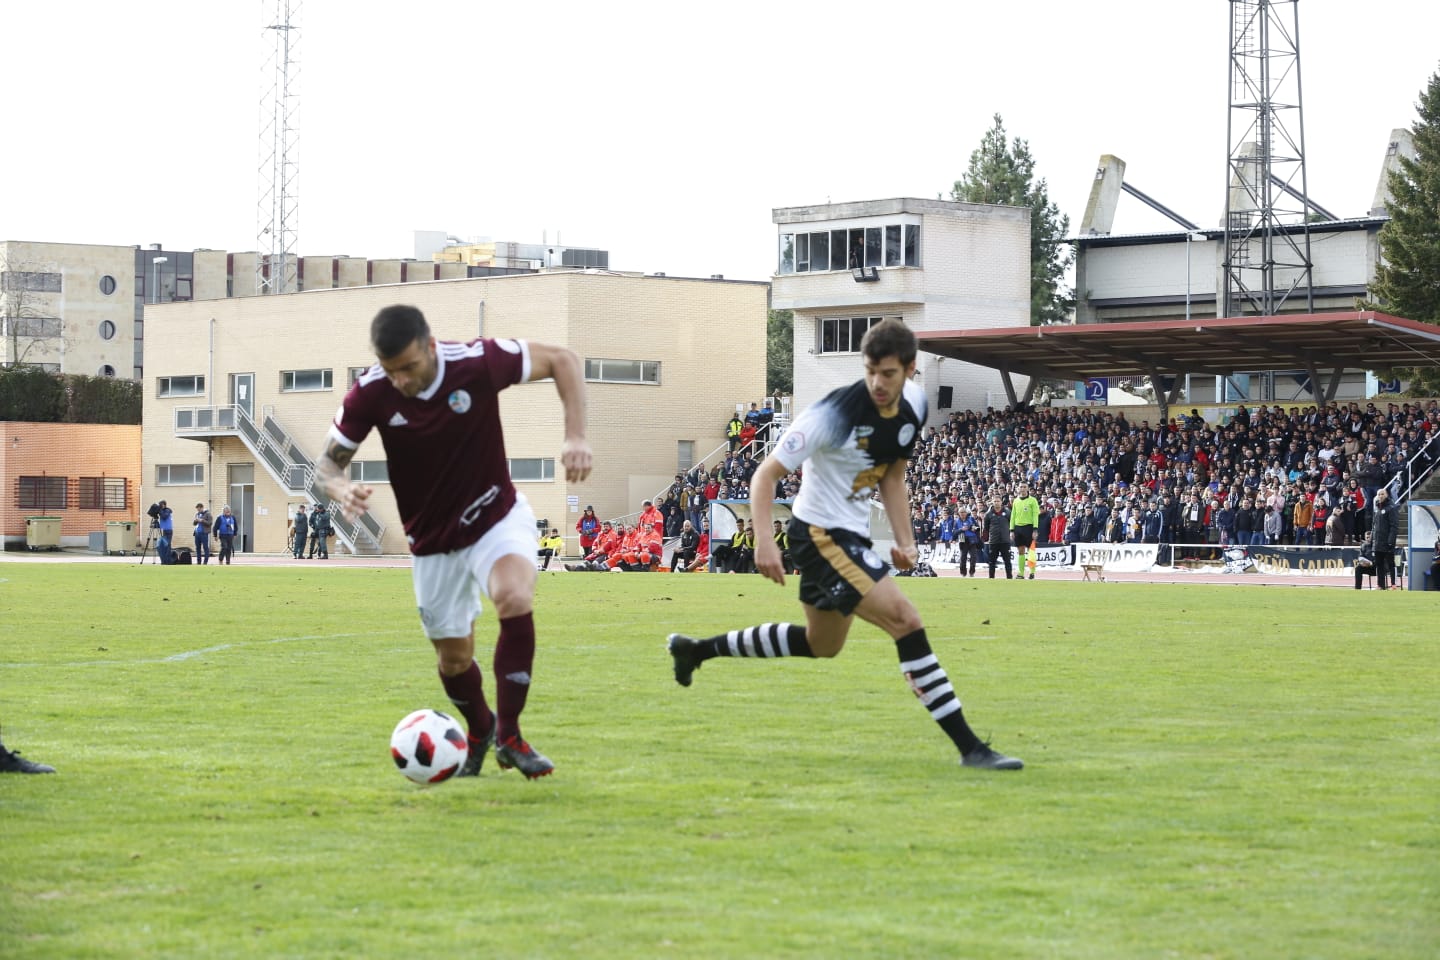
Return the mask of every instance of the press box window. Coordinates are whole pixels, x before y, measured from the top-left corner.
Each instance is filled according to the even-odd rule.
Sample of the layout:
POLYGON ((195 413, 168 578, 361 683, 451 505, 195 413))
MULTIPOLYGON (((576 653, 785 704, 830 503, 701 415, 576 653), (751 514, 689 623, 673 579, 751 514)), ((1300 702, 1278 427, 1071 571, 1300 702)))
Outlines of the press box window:
POLYGON ((870 327, 880 322, 881 317, 851 317, 847 318, 821 318, 819 333, 819 352, 823 354, 830 353, 852 353, 859 352, 862 339, 870 327))
POLYGON ((332 389, 333 383, 333 369, 320 369, 281 371, 281 393, 323 391, 332 389))

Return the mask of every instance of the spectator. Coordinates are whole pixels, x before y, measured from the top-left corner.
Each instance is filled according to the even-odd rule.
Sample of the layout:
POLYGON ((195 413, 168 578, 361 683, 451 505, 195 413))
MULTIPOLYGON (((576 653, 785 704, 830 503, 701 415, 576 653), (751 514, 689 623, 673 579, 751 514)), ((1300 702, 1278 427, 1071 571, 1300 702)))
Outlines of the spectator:
POLYGON ((700 534, 688 519, 683 522, 679 538, 679 542, 672 556, 671 567, 677 572, 684 572, 693 566, 696 562, 700 541, 700 534))
POLYGON ((646 534, 653 532, 661 536, 664 532, 664 521, 661 513, 650 500, 644 500, 637 524, 646 534))
POLYGON ((977 558, 980 550, 980 522, 972 516, 968 507, 962 505, 957 509, 956 522, 957 535, 955 540, 959 550, 959 567, 962 576, 973 577, 976 571, 977 558))
POLYGON ((1007 579, 1014 579, 1011 556, 1010 513, 1005 508, 1003 499, 998 496, 992 501, 992 511, 986 515, 984 528, 989 556, 988 560, 989 578, 995 579, 997 562, 1003 559, 1007 579))
POLYGON ((582 558, 586 557, 592 550, 601 530, 601 523, 595 513, 593 505, 587 505, 575 526, 578 535, 579 545, 579 552, 582 558))
POLYGON ((214 532, 220 543, 220 551, 217 563, 227 565, 232 563, 234 539, 238 532, 238 524, 228 504, 222 508, 222 513, 215 521, 214 532))
MULTIPOLYGON (((783 568, 788 572, 794 572, 794 567, 791 557, 788 533, 780 520, 773 520, 772 538, 780 552, 783 568)), ((769 400, 765 409, 769 409, 769 400)))
POLYGON ((294 536, 293 549, 293 559, 303 559, 309 530, 308 520, 304 503, 297 505, 292 520, 292 527, 294 536))
POLYGON ((1389 588, 1399 589, 1395 567, 1395 551, 1398 534, 1398 511, 1391 501, 1389 490, 1382 488, 1376 494, 1374 506, 1373 539, 1375 558, 1377 587, 1382 590, 1389 588))
POLYGON ((332 521, 326 505, 322 502, 315 507, 310 518, 310 540, 309 557, 329 560, 328 547, 328 542, 333 533, 332 521))
POLYGON ((195 547, 194 563, 199 564, 207 564, 211 554, 210 546, 211 532, 213 525, 213 514, 201 503, 197 503, 195 516, 193 522, 193 535, 195 547))
POLYGON ((729 453, 734 454, 739 448, 741 444, 741 436, 744 423, 738 411, 733 414, 731 419, 726 426, 726 435, 729 453))
POLYGON ((1363 589, 1363 577, 1368 576, 1372 577, 1371 585, 1374 585, 1373 578, 1376 571, 1374 556, 1374 542, 1368 535, 1361 545, 1359 553, 1354 564, 1354 586, 1356 590, 1363 589))
POLYGON ((537 557, 542 560, 541 571, 547 570, 551 559, 561 556, 563 552, 563 538, 560 534, 558 528, 552 527, 548 535, 540 540, 537 557))

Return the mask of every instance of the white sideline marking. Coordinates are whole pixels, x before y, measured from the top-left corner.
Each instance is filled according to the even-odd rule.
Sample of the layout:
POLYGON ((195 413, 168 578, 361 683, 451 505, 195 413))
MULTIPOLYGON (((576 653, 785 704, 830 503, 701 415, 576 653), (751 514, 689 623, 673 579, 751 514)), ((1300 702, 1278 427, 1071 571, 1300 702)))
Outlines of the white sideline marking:
POLYGON ((52 667, 113 666, 160 664, 185 661, 208 654, 239 647, 296 642, 334 640, 349 638, 392 635, 389 630, 360 633, 343 633, 323 635, 290 636, 226 644, 182 652, 162 657, 130 660, 103 659, 76 661, 65 663, 0 663, 0 668, 11 669, 26 669, 52 667))

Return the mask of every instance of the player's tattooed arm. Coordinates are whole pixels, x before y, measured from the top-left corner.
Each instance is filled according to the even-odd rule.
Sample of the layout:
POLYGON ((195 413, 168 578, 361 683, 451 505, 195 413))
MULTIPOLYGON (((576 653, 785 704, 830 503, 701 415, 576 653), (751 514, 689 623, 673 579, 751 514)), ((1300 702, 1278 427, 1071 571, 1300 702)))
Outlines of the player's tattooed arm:
POLYGON ((348 469, 356 450, 330 438, 324 451, 316 465, 317 480, 332 500, 339 504, 347 517, 354 518, 364 513, 368 507, 367 501, 372 491, 371 487, 349 481, 348 469))

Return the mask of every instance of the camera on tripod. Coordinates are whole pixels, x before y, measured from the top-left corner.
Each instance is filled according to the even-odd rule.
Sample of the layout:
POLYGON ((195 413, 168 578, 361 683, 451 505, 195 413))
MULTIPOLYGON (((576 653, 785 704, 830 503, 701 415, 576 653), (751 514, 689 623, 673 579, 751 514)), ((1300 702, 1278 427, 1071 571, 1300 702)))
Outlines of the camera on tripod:
POLYGON ((152 503, 148 509, 147 514, 151 520, 151 528, 159 528, 159 519, 161 512, 161 508, 159 503, 152 503))

